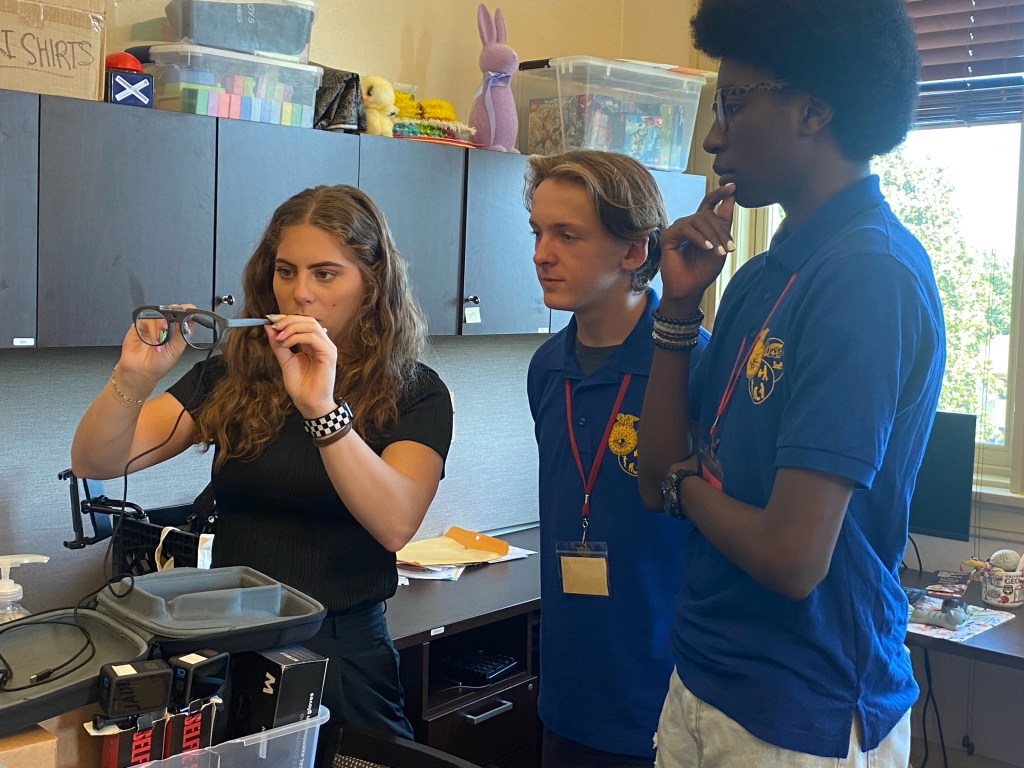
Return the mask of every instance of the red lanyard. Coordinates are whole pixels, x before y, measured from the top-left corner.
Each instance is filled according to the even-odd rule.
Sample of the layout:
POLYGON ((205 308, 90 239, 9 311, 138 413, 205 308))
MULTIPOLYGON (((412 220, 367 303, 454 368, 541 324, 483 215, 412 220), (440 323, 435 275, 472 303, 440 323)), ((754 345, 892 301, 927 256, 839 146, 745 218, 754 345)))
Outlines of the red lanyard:
MULTIPOLYGON (((718 424, 732 397, 742 372, 747 366, 756 345, 745 356, 747 339, 744 338, 738 355, 716 414, 716 418, 710 429, 710 449, 713 456, 717 446, 715 440, 718 424)), ((799 273, 793 274, 755 338, 759 338, 768 328, 769 324, 778 308, 795 281, 799 273)))
POLYGON ((590 497, 597 480, 600 468, 605 454, 608 449, 608 442, 631 379, 631 374, 626 374, 622 382, 614 405, 588 479, 584 470, 574 431, 572 408, 572 394, 571 381, 566 378, 566 405, 569 433, 572 449, 580 474, 585 486, 585 493, 582 511, 585 542, 586 530, 589 524, 590 506, 590 497))

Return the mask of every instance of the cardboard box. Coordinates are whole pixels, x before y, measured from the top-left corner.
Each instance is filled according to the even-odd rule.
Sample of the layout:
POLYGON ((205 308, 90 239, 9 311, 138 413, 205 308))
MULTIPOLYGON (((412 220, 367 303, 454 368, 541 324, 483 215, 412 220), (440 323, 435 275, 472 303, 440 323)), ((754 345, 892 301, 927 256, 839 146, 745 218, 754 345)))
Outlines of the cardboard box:
POLYGON ((0 0, 0 88, 102 101, 104 86, 104 0, 0 0))
POLYGON ((86 731, 84 724, 91 721, 95 715, 101 714, 100 706, 93 704, 40 723, 40 725, 57 738, 57 747, 56 768, 100 768, 102 755, 102 740, 90 736, 86 731))
POLYGON ((57 738, 39 726, 34 726, 25 730, 0 739, 0 768, 56 768, 57 738))
POLYGON ((235 656, 232 674, 232 712, 229 738, 238 738, 301 721, 316 715, 319 711, 328 659, 300 646, 293 645, 274 650, 242 653, 235 656))

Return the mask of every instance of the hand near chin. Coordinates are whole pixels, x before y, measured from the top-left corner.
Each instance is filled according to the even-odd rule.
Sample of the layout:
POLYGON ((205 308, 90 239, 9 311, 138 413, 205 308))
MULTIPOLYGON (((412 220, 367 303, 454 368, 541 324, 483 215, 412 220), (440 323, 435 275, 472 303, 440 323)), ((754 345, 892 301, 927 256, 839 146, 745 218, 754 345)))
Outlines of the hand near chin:
POLYGON ((663 282, 664 299, 670 302, 690 302, 696 307, 707 288, 716 280, 722 269, 728 253, 736 249, 731 234, 735 202, 735 185, 728 184, 708 194, 694 214, 675 221, 662 235, 662 256, 661 271, 663 282))
POLYGON ((303 417, 309 419, 318 418, 335 409, 334 389, 336 377, 337 357, 337 348, 318 321, 310 317, 298 315, 271 315, 272 325, 265 327, 271 347, 281 366, 286 390, 303 417))

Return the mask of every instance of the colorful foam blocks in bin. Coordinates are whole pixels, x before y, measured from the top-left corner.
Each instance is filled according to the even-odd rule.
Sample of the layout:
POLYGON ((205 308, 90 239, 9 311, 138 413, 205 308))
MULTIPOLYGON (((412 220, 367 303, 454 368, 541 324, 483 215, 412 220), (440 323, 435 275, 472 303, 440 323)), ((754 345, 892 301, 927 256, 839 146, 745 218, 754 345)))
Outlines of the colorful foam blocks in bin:
POLYGON ((157 89, 157 104, 160 108, 195 114, 290 126, 312 128, 315 90, 283 83, 264 77, 253 77, 174 68, 160 82, 157 89))

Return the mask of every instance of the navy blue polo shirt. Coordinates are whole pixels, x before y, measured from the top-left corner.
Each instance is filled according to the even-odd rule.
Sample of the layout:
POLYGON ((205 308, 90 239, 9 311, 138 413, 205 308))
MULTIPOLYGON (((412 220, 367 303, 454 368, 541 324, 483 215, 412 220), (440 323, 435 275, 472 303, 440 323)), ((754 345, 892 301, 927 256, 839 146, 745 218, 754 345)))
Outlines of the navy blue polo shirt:
MULTIPOLYGON (((621 347, 596 371, 584 378, 575 358, 576 319, 546 342, 534 355, 528 374, 528 393, 539 450, 542 596, 540 716, 547 727, 565 737, 595 749, 627 755, 654 756, 652 742, 673 666, 671 646, 672 606, 683 571, 683 548, 689 524, 645 509, 638 490, 636 445, 624 453, 621 441, 612 447, 600 444, 625 374, 633 376, 616 420, 619 436, 636 438, 654 348, 652 314, 659 298, 650 290, 647 309, 621 347), (598 451, 606 452, 592 496, 588 541, 608 543, 609 553, 610 597, 563 595, 556 557, 556 542, 581 540, 584 485, 572 452, 567 423, 565 381, 572 380, 573 428, 587 475, 598 451)), ((703 330, 698 349, 706 347, 708 335, 703 330)))
POLYGON ((777 235, 769 251, 746 263, 726 288, 709 348, 691 377, 691 411, 705 442, 744 338, 749 349, 793 274, 799 273, 770 323, 754 365, 745 368, 718 429, 725 493, 750 505, 767 506, 778 468, 811 469, 851 479, 856 485, 839 534, 828 574, 806 599, 794 602, 764 587, 731 562, 695 528, 687 541, 684 575, 677 602, 673 641, 679 676, 693 694, 725 713, 758 738, 786 749, 828 757, 846 757, 854 716, 862 718, 864 751, 875 749, 917 699, 918 690, 904 643, 908 605, 899 584, 898 569, 907 542, 909 505, 935 412, 945 367, 945 331, 940 300, 928 254, 892 213, 872 175, 835 196, 793 233, 777 235))

